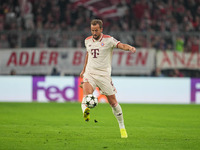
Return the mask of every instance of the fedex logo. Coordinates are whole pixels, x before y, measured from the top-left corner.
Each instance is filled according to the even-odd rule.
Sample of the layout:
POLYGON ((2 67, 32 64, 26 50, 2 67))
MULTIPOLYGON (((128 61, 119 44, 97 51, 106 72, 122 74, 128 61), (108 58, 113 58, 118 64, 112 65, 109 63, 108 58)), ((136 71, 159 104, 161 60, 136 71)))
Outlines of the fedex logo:
POLYGON ((191 101, 192 103, 196 103, 196 102, 198 98, 200 102, 200 79, 191 79, 191 101))
POLYGON ((66 80, 65 78, 41 77, 33 77, 32 80, 32 97, 33 101, 44 101, 48 100, 49 101, 72 101, 77 100, 79 99, 78 90, 78 78, 74 77, 71 78, 73 79, 66 80))

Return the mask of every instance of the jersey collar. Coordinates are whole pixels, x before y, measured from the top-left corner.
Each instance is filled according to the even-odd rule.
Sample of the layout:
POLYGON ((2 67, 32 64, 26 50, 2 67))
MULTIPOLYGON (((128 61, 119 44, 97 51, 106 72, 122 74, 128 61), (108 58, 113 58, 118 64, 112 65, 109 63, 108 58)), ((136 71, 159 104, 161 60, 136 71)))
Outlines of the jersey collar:
POLYGON ((101 33, 101 37, 97 40, 96 40, 93 38, 92 37, 93 42, 101 42, 103 38, 103 33, 101 33))

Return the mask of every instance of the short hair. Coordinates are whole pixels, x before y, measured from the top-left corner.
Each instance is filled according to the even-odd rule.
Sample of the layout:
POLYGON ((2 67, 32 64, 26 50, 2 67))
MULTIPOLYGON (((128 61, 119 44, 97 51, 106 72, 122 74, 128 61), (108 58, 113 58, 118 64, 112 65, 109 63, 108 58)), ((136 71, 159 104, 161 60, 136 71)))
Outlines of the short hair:
POLYGON ((99 19, 94 19, 91 21, 91 25, 95 25, 99 24, 99 27, 102 28, 103 26, 103 21, 99 19))

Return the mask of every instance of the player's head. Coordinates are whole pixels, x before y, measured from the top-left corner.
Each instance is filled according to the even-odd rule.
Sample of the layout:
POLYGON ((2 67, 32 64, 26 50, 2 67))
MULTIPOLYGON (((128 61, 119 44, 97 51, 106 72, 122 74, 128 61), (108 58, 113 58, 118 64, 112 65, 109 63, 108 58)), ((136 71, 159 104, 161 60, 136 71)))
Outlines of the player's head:
POLYGON ((102 20, 98 19, 93 19, 91 22, 91 32, 94 39, 98 40, 100 37, 103 30, 103 24, 102 20))

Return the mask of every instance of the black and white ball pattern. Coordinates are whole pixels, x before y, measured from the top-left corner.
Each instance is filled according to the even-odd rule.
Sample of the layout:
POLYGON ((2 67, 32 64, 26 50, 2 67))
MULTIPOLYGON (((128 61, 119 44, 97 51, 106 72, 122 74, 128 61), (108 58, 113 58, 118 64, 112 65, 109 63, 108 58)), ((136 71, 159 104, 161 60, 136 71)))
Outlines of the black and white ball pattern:
POLYGON ((93 108, 97 106, 98 105, 98 101, 97 97, 92 94, 87 95, 84 99, 85 99, 85 102, 88 108, 93 108))

